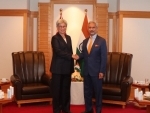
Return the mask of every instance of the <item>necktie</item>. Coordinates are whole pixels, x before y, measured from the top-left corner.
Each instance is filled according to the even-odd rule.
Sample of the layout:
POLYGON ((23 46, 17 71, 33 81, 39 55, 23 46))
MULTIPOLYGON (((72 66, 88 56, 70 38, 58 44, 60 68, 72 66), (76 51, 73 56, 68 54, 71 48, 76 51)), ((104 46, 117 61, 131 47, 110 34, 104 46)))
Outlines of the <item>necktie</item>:
POLYGON ((92 47, 92 37, 90 37, 89 40, 88 51, 88 53, 89 55, 92 47))

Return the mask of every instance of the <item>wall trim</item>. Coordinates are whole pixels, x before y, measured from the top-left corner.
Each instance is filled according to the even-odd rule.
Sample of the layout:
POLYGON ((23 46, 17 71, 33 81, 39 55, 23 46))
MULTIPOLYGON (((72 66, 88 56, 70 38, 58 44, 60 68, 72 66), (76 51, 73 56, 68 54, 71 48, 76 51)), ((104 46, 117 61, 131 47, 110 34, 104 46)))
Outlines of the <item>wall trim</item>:
POLYGON ((113 17, 117 15, 117 12, 108 12, 108 17, 109 19, 113 19, 113 17))
POLYGON ((117 12, 109 12, 108 15, 109 19, 113 19, 114 16, 123 15, 124 18, 150 18, 150 12, 148 11, 119 11, 117 12))
POLYGON ((38 11, 30 11, 30 17, 34 18, 38 18, 38 11))
POLYGON ((29 13, 29 10, 25 9, 0 9, 0 16, 24 16, 24 13, 29 13))
POLYGON ((119 11, 118 10, 117 15, 123 15, 124 18, 150 18, 150 11, 119 11))

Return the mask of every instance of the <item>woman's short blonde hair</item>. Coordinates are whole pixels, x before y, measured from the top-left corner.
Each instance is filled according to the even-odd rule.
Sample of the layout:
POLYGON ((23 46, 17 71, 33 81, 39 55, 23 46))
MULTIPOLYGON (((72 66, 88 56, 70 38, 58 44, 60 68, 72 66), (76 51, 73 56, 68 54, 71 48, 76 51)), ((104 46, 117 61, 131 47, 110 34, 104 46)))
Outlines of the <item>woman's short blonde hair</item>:
POLYGON ((59 19, 58 21, 57 19, 56 26, 57 27, 60 25, 58 24, 64 23, 67 27, 67 21, 63 19, 59 19))

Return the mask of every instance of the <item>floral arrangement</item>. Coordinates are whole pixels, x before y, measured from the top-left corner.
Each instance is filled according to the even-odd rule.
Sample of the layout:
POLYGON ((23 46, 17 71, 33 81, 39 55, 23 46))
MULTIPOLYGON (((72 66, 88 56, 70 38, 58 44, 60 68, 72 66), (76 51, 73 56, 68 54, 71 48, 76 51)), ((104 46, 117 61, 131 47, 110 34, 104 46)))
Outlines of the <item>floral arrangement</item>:
POLYGON ((81 70, 79 65, 75 65, 74 68, 74 73, 72 73, 71 77, 72 81, 83 81, 83 79, 80 74, 81 70))

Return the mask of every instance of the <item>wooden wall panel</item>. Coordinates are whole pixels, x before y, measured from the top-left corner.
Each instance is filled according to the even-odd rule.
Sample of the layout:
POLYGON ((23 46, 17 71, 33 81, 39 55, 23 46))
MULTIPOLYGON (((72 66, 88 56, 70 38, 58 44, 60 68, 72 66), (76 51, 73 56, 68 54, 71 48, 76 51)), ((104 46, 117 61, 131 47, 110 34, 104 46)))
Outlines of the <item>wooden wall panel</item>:
POLYGON ((45 56, 45 60, 46 64, 45 62, 46 69, 46 73, 50 75, 49 69, 50 67, 51 56, 52 56, 50 43, 51 31, 50 32, 51 26, 50 28, 51 17, 50 13, 51 8, 49 3, 39 3, 39 10, 38 25, 38 51, 43 51, 45 56))
POLYGON ((35 42, 34 42, 33 37, 34 39, 34 33, 33 33, 35 29, 38 29, 34 27, 34 18, 38 18, 38 12, 36 11, 30 11, 29 14, 29 26, 28 30, 29 34, 28 32, 29 38, 29 49, 27 50, 32 51, 33 51, 33 47, 34 43, 37 43, 35 42))
POLYGON ((96 20, 98 24, 98 34, 104 38, 106 39, 107 44, 107 48, 109 48, 109 44, 108 46, 109 42, 108 35, 108 4, 102 4, 98 3, 100 4, 96 4, 96 20))

